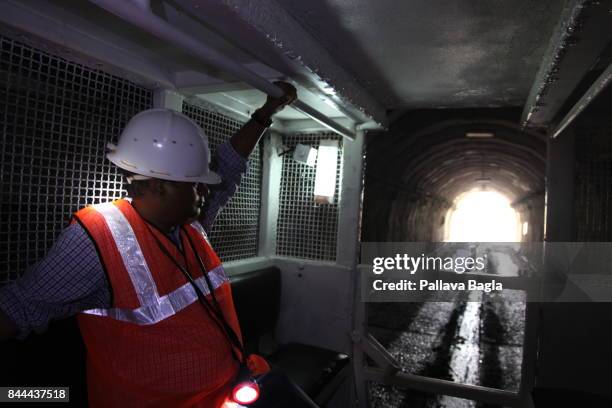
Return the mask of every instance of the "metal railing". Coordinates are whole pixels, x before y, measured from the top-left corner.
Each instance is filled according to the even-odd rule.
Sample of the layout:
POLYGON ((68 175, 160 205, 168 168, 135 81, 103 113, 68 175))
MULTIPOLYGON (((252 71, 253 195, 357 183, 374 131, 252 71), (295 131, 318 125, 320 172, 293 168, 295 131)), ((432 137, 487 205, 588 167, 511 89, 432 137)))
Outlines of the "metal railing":
MULTIPOLYGON (((406 373, 400 370, 400 365, 396 360, 368 331, 366 307, 367 303, 363 302, 361 298, 361 284, 362 268, 372 268, 365 265, 359 265, 356 272, 358 281, 355 287, 354 304, 355 309, 353 338, 354 342, 354 371, 357 396, 360 408, 368 408, 370 404, 367 389, 367 382, 373 381, 440 395, 444 395, 517 408, 529 408, 533 407, 531 395, 535 379, 535 364, 537 348, 537 331, 539 315, 538 308, 538 303, 529 301, 534 298, 525 279, 513 278, 515 282, 510 285, 514 289, 525 290, 526 294, 525 329, 523 340, 523 348, 520 386, 517 392, 467 384, 406 373), (366 365, 366 355, 372 359, 377 366, 373 367, 366 365)), ((512 277, 505 282, 511 283, 512 277)))

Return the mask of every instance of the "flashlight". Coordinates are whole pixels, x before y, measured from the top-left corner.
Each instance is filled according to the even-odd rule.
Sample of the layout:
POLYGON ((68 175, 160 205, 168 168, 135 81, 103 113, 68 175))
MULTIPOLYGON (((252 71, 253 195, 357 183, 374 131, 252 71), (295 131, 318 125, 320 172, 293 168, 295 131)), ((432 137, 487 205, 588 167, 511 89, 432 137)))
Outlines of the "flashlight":
POLYGON ((241 365, 238 375, 234 383, 231 394, 231 399, 236 403, 242 406, 254 403, 260 397, 260 388, 257 382, 251 375, 250 371, 246 365, 241 365))
POLYGON ((260 392, 259 386, 256 382, 252 380, 248 380, 239 383, 235 385, 232 391, 232 397, 233 401, 241 405, 246 405, 250 404, 254 402, 259 398, 260 392))

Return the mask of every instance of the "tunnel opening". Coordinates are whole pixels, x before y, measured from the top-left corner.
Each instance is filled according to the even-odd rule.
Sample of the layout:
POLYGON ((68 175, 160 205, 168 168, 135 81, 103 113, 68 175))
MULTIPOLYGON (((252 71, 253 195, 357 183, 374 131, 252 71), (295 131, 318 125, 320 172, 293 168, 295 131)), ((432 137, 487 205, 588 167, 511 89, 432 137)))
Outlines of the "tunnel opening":
POLYGON ((444 242, 520 242, 523 235, 524 226, 521 224, 519 215, 516 210, 512 207, 511 202, 505 195, 495 190, 490 190, 483 186, 466 191, 457 196, 452 207, 447 212, 444 237, 444 242))
MULTIPOLYGON (((513 264, 515 243, 539 241, 543 235, 546 141, 538 135, 524 131, 515 125, 517 113, 511 110, 462 110, 444 112, 444 120, 440 120, 441 112, 422 112, 409 114, 397 122, 391 131, 367 145, 367 161, 364 201, 363 241, 440 242, 458 242, 459 251, 487 257, 487 266, 483 272, 469 271, 486 279, 496 279, 501 276, 517 276, 519 272, 513 264), (472 137, 476 133, 483 134, 486 129, 487 137, 472 137)), ((368 304, 368 328, 378 341, 402 362, 401 369, 409 374, 514 392, 518 390, 521 379, 523 343, 525 332, 525 293, 517 290, 501 294, 488 293, 471 296, 459 294, 447 302, 438 302, 431 298, 420 303, 368 304)), ((372 407, 399 406, 480 407, 492 405, 375 384, 370 389, 372 407)))

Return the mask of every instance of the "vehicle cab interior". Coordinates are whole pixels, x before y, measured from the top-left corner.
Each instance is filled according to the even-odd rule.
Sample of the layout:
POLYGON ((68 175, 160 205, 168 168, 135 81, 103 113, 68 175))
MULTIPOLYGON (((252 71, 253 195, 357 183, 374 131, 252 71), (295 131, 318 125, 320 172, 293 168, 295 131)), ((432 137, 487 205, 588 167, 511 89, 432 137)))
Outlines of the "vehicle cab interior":
MULTIPOLYGON (((0 175, 0 287, 16 281, 42 258, 78 209, 127 196, 121 173, 103 156, 133 115, 150 108, 167 108, 184 114, 204 130, 212 153, 246 123, 267 98, 284 95, 274 81, 286 81, 297 89, 297 100, 277 114, 252 154, 236 193, 219 213, 208 235, 227 272, 246 350, 258 354, 288 375, 318 406, 331 408, 444 407, 612 407, 612 297, 610 273, 612 226, 612 0, 379 1, 363 0, 4 0, 0 2, 0 124, 2 168, 0 175), (480 273, 438 270, 415 297, 387 284, 393 259, 377 274, 371 262, 403 242, 426 262, 427 255, 484 258, 480 273), (444 286, 443 282, 463 282, 470 291, 444 286)), ((0 344, 0 386, 69 386, 71 407, 87 406, 86 351, 74 317, 53 321, 44 331, 0 344)))

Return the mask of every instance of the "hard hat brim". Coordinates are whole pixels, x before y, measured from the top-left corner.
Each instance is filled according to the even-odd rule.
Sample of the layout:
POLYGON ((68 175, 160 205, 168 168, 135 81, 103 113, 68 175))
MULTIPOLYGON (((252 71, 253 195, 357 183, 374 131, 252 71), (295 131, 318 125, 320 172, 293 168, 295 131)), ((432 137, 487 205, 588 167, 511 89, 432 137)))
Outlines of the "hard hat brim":
POLYGON ((151 173, 135 168, 128 166, 122 162, 115 152, 110 152, 105 155, 107 159, 118 167, 136 174, 169 181, 188 182, 196 182, 213 185, 221 183, 222 179, 216 172, 209 170, 207 174, 195 177, 179 176, 171 176, 173 175, 166 176, 161 174, 151 173))

